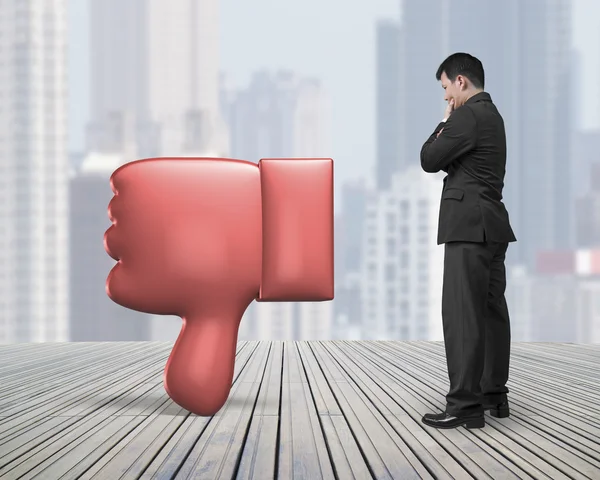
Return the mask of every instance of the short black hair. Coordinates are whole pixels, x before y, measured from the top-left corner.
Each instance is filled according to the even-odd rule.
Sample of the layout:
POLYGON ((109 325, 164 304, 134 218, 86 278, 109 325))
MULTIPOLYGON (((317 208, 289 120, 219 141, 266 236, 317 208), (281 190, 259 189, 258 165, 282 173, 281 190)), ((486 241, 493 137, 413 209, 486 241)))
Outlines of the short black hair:
POLYGON ((483 66, 481 61, 475 57, 467 53, 454 53, 445 59, 439 67, 436 73, 436 79, 441 81, 441 76, 444 71, 451 82, 455 82, 457 75, 462 75, 468 78, 475 88, 479 88, 483 89, 485 84, 485 78, 483 66))

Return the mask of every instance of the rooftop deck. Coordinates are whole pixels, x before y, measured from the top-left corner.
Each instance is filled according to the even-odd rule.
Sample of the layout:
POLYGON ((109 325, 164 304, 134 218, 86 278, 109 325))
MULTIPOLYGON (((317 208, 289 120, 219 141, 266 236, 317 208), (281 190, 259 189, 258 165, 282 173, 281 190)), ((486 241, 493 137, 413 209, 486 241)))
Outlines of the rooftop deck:
POLYGON ((443 344, 438 342, 239 342, 235 378, 228 402, 218 414, 207 419, 189 413, 172 402, 162 387, 162 373, 172 342, 71 343, 0 345, 0 478, 87 479, 150 478, 255 479, 348 479, 473 478, 600 479, 600 345, 544 344, 513 344, 510 382, 511 418, 497 419, 486 415, 487 427, 476 430, 437 430, 420 424, 422 414, 443 409, 448 385, 443 344))

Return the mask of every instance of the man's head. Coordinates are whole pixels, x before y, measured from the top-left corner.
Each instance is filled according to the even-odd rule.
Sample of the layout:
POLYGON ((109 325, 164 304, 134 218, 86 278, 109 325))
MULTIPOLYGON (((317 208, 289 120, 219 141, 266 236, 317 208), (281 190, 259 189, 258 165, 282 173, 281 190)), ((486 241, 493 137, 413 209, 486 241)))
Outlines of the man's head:
POLYGON ((441 82, 445 91, 444 100, 448 102, 454 98, 454 108, 457 108, 464 104, 470 97, 479 92, 483 91, 485 80, 483 65, 476 57, 466 53, 455 53, 446 58, 439 67, 436 73, 436 79, 441 82))

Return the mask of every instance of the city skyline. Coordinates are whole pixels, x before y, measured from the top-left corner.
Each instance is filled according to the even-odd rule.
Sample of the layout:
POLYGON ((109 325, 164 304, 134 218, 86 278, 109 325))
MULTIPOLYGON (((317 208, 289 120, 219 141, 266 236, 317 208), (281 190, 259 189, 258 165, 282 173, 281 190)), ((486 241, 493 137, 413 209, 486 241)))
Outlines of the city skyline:
MULTIPOLYGON (((376 147, 376 132, 373 126, 376 120, 375 69, 376 24, 380 20, 399 20, 401 0, 384 0, 347 7, 347 2, 335 0, 322 4, 316 0, 283 8, 273 4, 271 0, 258 0, 248 5, 231 0, 221 0, 220 5, 220 43, 221 71, 227 74, 237 88, 247 87, 254 72, 264 68, 274 71, 290 67, 302 75, 319 78, 331 95, 333 111, 337 113, 332 124, 332 149, 340 164, 336 173, 340 182, 373 175, 376 147), (312 11, 320 11, 319 19, 310 24, 312 35, 306 49, 301 48, 306 42, 301 34, 303 25, 313 18, 307 14, 312 11), (271 19, 275 16, 281 20, 277 26, 286 42, 271 42, 274 35, 271 19), (360 144, 349 143, 346 138, 356 138, 359 132, 362 138, 360 144), (345 12, 346 22, 335 21, 341 11, 345 12), (237 35, 244 35, 244 48, 240 48, 237 35), (346 52, 349 47, 352 55, 341 55, 335 52, 346 52), (333 26, 337 35, 329 35, 333 26), (249 15, 256 21, 246 22, 249 15), (337 58, 336 62, 330 62, 327 58, 337 58), (365 92, 357 97, 355 91, 365 92)), ((591 0, 573 0, 573 46, 582 53, 582 73, 580 79, 573 79, 569 88, 581 91, 585 101, 581 100, 581 123, 584 130, 600 128, 600 95, 595 86, 595 79, 600 77, 600 55, 596 54, 600 41, 600 4, 591 0)), ((84 137, 83 127, 88 117, 86 89, 89 82, 89 61, 86 50, 88 11, 86 2, 71 0, 69 13, 71 25, 69 47, 70 62, 69 71, 71 98, 69 115, 72 134, 70 141, 70 152, 75 153, 83 147, 84 137)), ((443 58, 439 58, 439 62, 430 66, 432 77, 443 58)), ((433 90, 432 95, 439 95, 441 113, 444 108, 438 91, 433 90)))
MULTIPOLYGON (((583 73, 590 70, 589 54, 571 49, 572 13, 569 0, 546 3, 544 9, 533 9, 514 0, 506 3, 493 29, 484 29, 482 21, 495 13, 491 2, 473 12, 471 0, 456 1, 446 10, 444 0, 405 4, 400 20, 371 14, 370 91, 358 88, 353 77, 342 86, 333 83, 327 68, 314 74, 304 61, 276 67, 254 62, 247 83, 239 83, 239 69, 229 69, 218 43, 228 37, 215 28, 226 1, 206 0, 201 7, 183 0, 169 8, 136 0, 126 5, 115 0, 92 4, 87 95, 91 109, 84 124, 63 129, 68 107, 82 92, 66 81, 65 29, 46 26, 57 38, 43 48, 49 75, 56 75, 56 82, 21 84, 22 102, 3 109, 33 132, 41 125, 39 118, 49 122, 40 134, 52 134, 44 143, 28 143, 23 135, 4 141, 9 170, 29 179, 31 191, 5 189, 5 214, 23 241, 4 258, 21 279, 5 284, 3 327, 20 333, 4 338, 39 339, 67 337, 67 303, 71 305, 71 325, 84 315, 92 328, 71 329, 75 339, 102 340, 108 333, 94 327, 107 315, 114 317, 109 338, 174 340, 181 326, 180 319, 147 316, 149 328, 119 330, 119 313, 131 313, 112 305, 98 282, 112 262, 94 239, 110 225, 106 209, 110 194, 109 175, 113 166, 148 156, 227 156, 255 161, 265 157, 333 157, 335 164, 336 300, 326 305, 251 306, 240 334, 242 338, 345 338, 376 337, 404 339, 439 336, 439 250, 434 238, 441 180, 419 171, 418 150, 443 112, 442 91, 434 77, 435 66, 451 51, 468 49, 474 38, 481 38, 471 52, 483 58, 491 93, 506 121, 509 151, 505 198, 518 241, 508 252, 510 274, 520 288, 509 288, 510 295, 517 295, 515 314, 518 335, 534 339, 544 334, 535 306, 557 285, 565 285, 565 302, 545 314, 573 311, 577 318, 577 329, 562 325, 560 315, 547 320, 569 339, 596 331, 597 315, 589 300, 597 288, 595 260, 588 260, 588 274, 561 266, 571 258, 595 258, 598 228, 584 223, 600 218, 595 148, 600 130, 586 130, 583 109, 576 106, 585 97, 583 73), (363 124, 362 134, 343 136, 352 155, 339 155, 340 127, 348 119, 363 124), (45 103, 30 102, 36 89, 60 87, 65 94, 45 103), (79 152, 69 151, 67 134, 83 130, 86 141, 79 152), (69 252, 71 293, 66 295, 66 264, 52 266, 69 252), (340 109, 340 93, 355 85, 352 101, 340 109), (24 151, 46 162, 23 166, 24 151), (47 256, 41 245, 56 243, 57 256, 47 256), (459 20, 470 14, 474 22, 469 29, 462 28, 459 20), (360 157, 360 175, 349 175, 354 160, 360 157), (533 41, 547 31, 560 31, 543 42, 533 41), (372 116, 360 114, 366 103, 372 103, 372 116), (16 311, 33 320, 18 325, 16 311), (51 286, 62 292, 54 298, 46 292, 51 286), (367 129, 373 133, 373 145, 367 148, 367 129), (585 205, 585 216, 576 210, 576 205, 585 205), (405 208, 426 216, 403 214, 405 208), (403 98, 408 85, 413 97, 403 98), (510 43, 501 33, 510 31, 510 43)), ((16 45, 7 43, 20 65, 39 66, 16 45)), ((20 22, 15 39, 33 32, 27 22, 20 22)), ((68 14, 64 9, 47 22, 65 23, 68 14)), ((340 60, 336 73, 344 72, 347 66, 340 60)), ((276 53, 266 63, 278 64, 276 53)), ((2 241, 12 241, 7 229, 2 241)))

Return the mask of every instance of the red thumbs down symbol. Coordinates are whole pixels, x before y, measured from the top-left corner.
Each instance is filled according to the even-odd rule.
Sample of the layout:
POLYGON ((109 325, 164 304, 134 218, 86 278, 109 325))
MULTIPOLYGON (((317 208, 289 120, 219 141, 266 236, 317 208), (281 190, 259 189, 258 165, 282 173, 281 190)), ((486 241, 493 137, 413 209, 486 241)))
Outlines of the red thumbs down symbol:
POLYGON ((333 161, 329 159, 263 159, 257 164, 239 160, 212 158, 156 158, 135 161, 121 166, 112 175, 110 181, 114 195, 108 207, 108 213, 113 225, 105 232, 104 243, 107 253, 117 261, 107 277, 106 288, 108 296, 119 305, 145 313, 181 316, 183 325, 165 367, 164 387, 174 402, 192 412, 203 416, 216 414, 228 398, 232 382, 239 323, 251 301, 326 301, 334 298, 333 255, 333 161))

